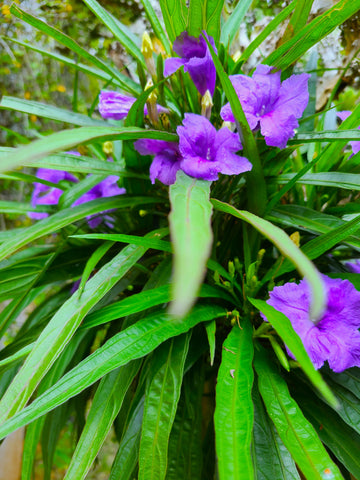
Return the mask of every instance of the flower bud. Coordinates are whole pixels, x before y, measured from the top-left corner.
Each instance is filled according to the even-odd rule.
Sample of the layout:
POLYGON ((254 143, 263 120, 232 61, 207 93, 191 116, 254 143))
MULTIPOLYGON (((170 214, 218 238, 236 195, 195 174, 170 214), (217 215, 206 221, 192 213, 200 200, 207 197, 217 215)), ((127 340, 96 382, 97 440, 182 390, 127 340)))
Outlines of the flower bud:
POLYGON ((150 37, 146 30, 143 34, 142 38, 142 42, 141 51, 145 59, 145 62, 149 72, 152 78, 156 78, 156 71, 155 64, 153 56, 153 45, 150 37))
POLYGON ((201 115, 205 117, 209 120, 210 120, 212 107, 213 105, 211 93, 207 89, 201 101, 201 115))

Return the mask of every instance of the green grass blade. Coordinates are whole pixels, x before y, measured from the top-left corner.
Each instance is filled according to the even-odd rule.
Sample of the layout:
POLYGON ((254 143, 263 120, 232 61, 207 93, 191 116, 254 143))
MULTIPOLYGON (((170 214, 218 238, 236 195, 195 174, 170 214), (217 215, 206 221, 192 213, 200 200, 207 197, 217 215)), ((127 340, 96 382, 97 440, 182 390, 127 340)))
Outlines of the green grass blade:
POLYGON ((330 470, 333 480, 344 480, 339 470, 326 451, 312 425, 307 421, 298 405, 289 394, 288 388, 286 383, 263 350, 259 347, 255 354, 255 366, 259 381, 259 390, 267 410, 268 414, 273 422, 284 444, 292 455, 305 477, 314 480, 324 480, 328 477, 327 472, 330 470))
MULTIPOLYGON (((299 178, 296 183, 304 184, 307 185, 324 186, 332 188, 340 188, 352 190, 360 190, 360 180, 358 174, 338 172, 322 172, 320 173, 312 173, 306 174, 299 178)), ((282 174, 277 177, 274 181, 279 184, 284 184, 291 180, 295 177, 295 174, 282 174)))
POLYGON ((32 114, 37 116, 59 121, 79 126, 96 126, 94 125, 105 127, 107 126, 107 122, 100 120, 90 118, 90 117, 54 106, 44 104, 40 102, 33 101, 7 96, 3 96, 0 102, 0 109, 12 110, 28 114, 32 114))
POLYGON ((151 138, 170 141, 176 141, 178 136, 165 132, 155 131, 142 129, 135 127, 121 127, 123 128, 94 126, 92 127, 82 127, 70 130, 60 131, 33 142, 23 147, 17 148, 7 155, 2 156, 0 168, 0 172, 10 170, 20 165, 28 164, 47 156, 60 150, 66 150, 79 144, 93 140, 135 140, 139 138, 151 138))
POLYGON ((239 30, 239 27, 251 5, 252 0, 243 0, 238 2, 238 3, 231 14, 222 27, 221 30, 220 42, 226 46, 226 47, 230 47, 233 41, 236 34, 239 30))
POLYGON ((285 315, 266 303, 265 301, 248 298, 249 301, 260 311, 265 315, 267 319, 273 326, 277 332, 289 349, 294 355, 303 370, 310 380, 332 406, 336 409, 337 403, 336 398, 321 376, 321 375, 314 367, 306 351, 300 338, 294 330, 289 319, 285 315))
POLYGON ((284 231, 265 220, 249 212, 238 210, 234 207, 214 199, 211 199, 215 209, 232 215, 249 223, 276 246, 284 256, 290 260, 295 265, 297 269, 307 280, 312 291, 312 302, 310 316, 314 319, 319 318, 323 311, 326 303, 326 295, 322 283, 320 274, 312 263, 287 235, 284 231))
POLYGON ((282 37, 282 43, 284 43, 291 38, 297 33, 306 25, 311 9, 314 0, 304 0, 296 2, 295 10, 290 20, 282 37))
POLYGON ((331 8, 318 16, 302 29, 292 38, 279 47, 265 59, 265 63, 269 65, 275 66, 279 69, 284 70, 296 61, 314 45, 353 15, 360 9, 360 0, 353 0, 350 2, 347 0, 340 0, 331 8))
POLYGON ((169 311, 179 317, 184 316, 194 304, 197 294, 204 276, 206 263, 210 255, 213 236, 211 226, 212 207, 209 199, 211 182, 191 178, 182 172, 178 172, 176 183, 170 186, 170 201, 172 210, 169 216, 170 229, 174 253, 173 294, 173 302, 169 311))
POLYGON ((186 30, 187 22, 188 11, 185 0, 159 0, 160 5, 162 12, 167 32, 171 42, 173 43, 176 37, 186 30))
POLYGON ((117 415, 121 407, 126 393, 139 369, 141 361, 130 362, 130 363, 108 374, 102 379, 92 402, 91 407, 86 419, 86 423, 79 440, 67 471, 64 480, 83 480, 86 476, 110 430, 117 415))
MULTIPOLYGON (((115 335, 101 347, 71 370, 58 382, 45 393, 39 397, 27 407, 0 426, 0 437, 3 438, 13 431, 45 414, 79 393, 111 371, 136 359, 145 356, 169 338, 185 333, 199 323, 208 321, 226 314, 225 309, 214 304, 196 306, 188 316, 181 320, 174 319, 171 315, 162 312, 158 312, 139 321, 134 325, 115 335)), ((2 416, 6 416, 8 408, 13 412, 14 408, 13 402, 21 388, 20 377, 27 386, 26 395, 22 396, 22 404, 26 403, 26 397, 30 397, 30 386, 31 378, 34 374, 34 368, 38 367, 38 349, 33 349, 32 356, 36 359, 35 366, 31 365, 30 356, 23 368, 15 379, 13 386, 3 398, 0 405, 2 416)), ((95 288, 98 284, 99 274, 104 275, 109 268, 104 268, 88 282, 82 297, 92 294, 94 304, 100 295, 92 292, 91 287, 95 288)), ((53 329, 55 321, 53 320, 40 336, 38 346, 43 347, 42 343, 51 328, 56 335, 56 343, 61 342, 58 336, 58 328, 53 329)), ((118 264, 111 262, 112 269, 117 268, 117 274, 107 281, 108 289, 116 282, 120 275, 118 269, 125 270, 124 263, 118 264)), ((61 324, 64 330, 64 317, 65 309, 74 306, 68 301, 55 317, 61 324)), ((39 352, 43 361, 47 365, 53 356, 53 351, 48 343, 46 344, 51 358, 47 355, 44 359, 43 352, 39 352)), ((72 310, 72 317, 82 316, 72 310)), ((70 318, 67 323, 68 329, 70 321, 74 318, 70 318)), ((132 251, 137 251, 134 247, 130 247, 132 251)), ((116 257, 117 261, 121 259, 116 257)))
POLYGON ((156 350, 152 358, 149 374, 149 378, 146 389, 142 430, 139 458, 139 480, 164 480, 166 475, 168 459, 168 445, 170 434, 175 416, 180 394, 185 362, 189 346, 190 334, 186 334, 170 340, 156 350))
POLYGON ((219 370, 216 389, 216 406, 214 415, 216 447, 218 462, 219 479, 248 480, 254 476, 250 447, 254 417, 253 403, 251 396, 251 391, 254 377, 252 365, 253 354, 252 327, 249 321, 241 319, 241 328, 234 326, 224 343, 222 351, 222 358, 219 370))
POLYGON ((88 7, 104 25, 108 28, 114 36, 119 42, 127 51, 131 55, 138 61, 146 68, 145 61, 140 49, 137 44, 137 39, 121 22, 116 19, 107 11, 95 0, 83 0, 88 7))

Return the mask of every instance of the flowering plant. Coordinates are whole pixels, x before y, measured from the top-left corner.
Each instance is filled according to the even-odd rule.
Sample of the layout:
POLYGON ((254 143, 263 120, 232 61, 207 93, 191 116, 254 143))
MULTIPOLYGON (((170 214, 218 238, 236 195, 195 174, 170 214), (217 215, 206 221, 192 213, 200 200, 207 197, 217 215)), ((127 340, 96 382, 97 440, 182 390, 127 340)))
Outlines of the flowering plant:
POLYGON ((96 57, 74 40, 14 4, 9 12, 60 42, 85 63, 61 55, 57 59, 99 82, 92 107, 86 112, 69 112, 58 107, 6 97, 1 100, 0 107, 66 122, 76 127, 49 134, 16 149, 1 148, 0 170, 6 178, 31 184, 31 204, 3 203, 0 208, 29 216, 31 224, 0 233, 0 301, 9 301, 0 314, 0 332, 16 328, 0 352, 0 438, 25 425, 22 479, 31 479, 37 443, 42 442, 45 478, 49 478, 61 431, 75 423, 80 427, 64 480, 85 479, 113 426, 115 435, 116 453, 108 479, 277 479, 327 479, 360 478, 359 442, 360 340, 360 281, 358 272, 359 220, 358 178, 359 104, 350 111, 337 112, 342 122, 336 129, 334 105, 336 86, 326 108, 315 111, 315 82, 320 70, 308 51, 360 9, 360 0, 341 0, 325 12, 308 18, 312 2, 291 2, 240 54, 233 51, 236 32, 251 2, 239 2, 227 20, 222 1, 213 2, 160 0, 161 20, 149 0, 141 0, 153 30, 143 35, 141 47, 131 31, 95 0, 83 0, 127 51, 128 56, 136 61, 138 78, 132 66, 127 76, 108 61, 96 57), (246 61, 276 27, 288 19, 283 42, 253 68, 246 61), (23 311, 28 313, 22 326, 17 321, 23 311), (323 130, 331 117, 333 129, 323 130), (34 168, 18 172, 19 165, 34 168))

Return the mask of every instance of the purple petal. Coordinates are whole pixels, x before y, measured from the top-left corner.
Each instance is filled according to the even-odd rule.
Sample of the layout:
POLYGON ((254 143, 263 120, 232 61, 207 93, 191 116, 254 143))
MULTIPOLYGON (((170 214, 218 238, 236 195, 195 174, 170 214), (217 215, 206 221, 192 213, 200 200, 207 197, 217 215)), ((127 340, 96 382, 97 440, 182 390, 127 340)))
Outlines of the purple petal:
POLYGON ((288 116, 282 112, 275 110, 260 118, 261 132, 265 139, 266 144, 269 146, 273 146, 281 148, 285 148, 288 140, 295 135, 295 130, 298 126, 298 122, 294 116, 288 116))
POLYGON ((205 57, 201 58, 197 58, 195 57, 191 59, 185 65, 183 70, 188 71, 197 89, 201 95, 205 94, 208 89, 213 96, 216 82, 216 69, 213 62, 210 52, 205 57))
POLYGON ((297 118, 301 117, 309 101, 308 84, 309 74, 304 73, 299 75, 292 75, 282 83, 279 92, 279 98, 274 106, 274 110, 281 111, 284 115, 285 113, 289 116, 293 115, 297 118))
POLYGON ((194 37, 189 35, 185 30, 178 36, 174 42, 173 47, 174 52, 186 60, 188 60, 194 57, 204 57, 206 53, 207 47, 206 43, 202 36, 198 37, 194 37))
POLYGON ((140 139, 134 142, 134 146, 137 151, 142 155, 152 155, 157 154, 165 150, 171 150, 175 152, 179 151, 177 143, 173 142, 169 142, 160 140, 144 138, 145 139, 140 139))
POLYGON ((163 75, 166 77, 171 75, 184 65, 187 61, 186 59, 176 58, 170 58, 165 60, 163 75))
POLYGON ((136 100, 136 98, 121 94, 117 92, 111 91, 101 91, 99 98, 99 104, 98 108, 100 113, 103 118, 110 119, 120 120, 126 117, 131 107, 136 100))
POLYGON ((360 260, 356 260, 355 262, 349 262, 345 263, 345 265, 351 272, 356 273, 360 273, 360 260))
POLYGON ((351 111, 339 111, 341 112, 336 112, 336 115, 343 121, 347 119, 352 113, 351 111))
POLYGON ((278 99, 279 91, 281 83, 280 78, 282 72, 270 73, 273 68, 266 65, 259 65, 256 69, 254 73, 252 78, 255 84, 255 89, 254 93, 257 98, 257 102, 256 109, 258 113, 269 110, 274 104, 278 99))
POLYGON ((162 154, 157 154, 154 158, 152 163, 150 167, 150 178, 153 185, 156 179, 166 185, 172 185, 176 180, 176 174, 180 167, 180 160, 177 159, 177 157, 172 157, 166 152, 162 154))
POLYGON ((190 113, 186 113, 183 122, 183 126, 180 126, 176 129, 179 136, 179 148, 181 153, 184 157, 188 156, 192 157, 198 156, 206 158, 215 154, 214 147, 214 143, 216 135, 216 129, 206 118, 200 115, 190 113))

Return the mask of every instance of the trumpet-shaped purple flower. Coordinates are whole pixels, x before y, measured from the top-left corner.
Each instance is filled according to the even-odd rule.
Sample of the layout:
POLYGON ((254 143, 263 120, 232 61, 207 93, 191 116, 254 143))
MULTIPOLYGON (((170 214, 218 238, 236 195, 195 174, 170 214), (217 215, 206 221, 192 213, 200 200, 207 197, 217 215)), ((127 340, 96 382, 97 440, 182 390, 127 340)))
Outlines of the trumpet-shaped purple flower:
MULTIPOLYGON (((98 198, 102 198, 109 197, 126 193, 126 189, 118 187, 117 182, 120 177, 112 175, 106 178, 93 187, 87 192, 80 197, 74 202, 72 206, 74 206, 82 204, 98 198)), ((103 218, 103 215, 114 210, 107 210, 99 214, 87 216, 87 220, 90 228, 94 229, 105 219, 105 224, 111 228, 113 228, 113 224, 110 217, 106 215, 103 218)))
MULTIPOLYGON (((360 150, 360 141, 351 141, 349 142, 352 148, 353 154, 355 154, 359 152, 360 150)), ((341 112, 337 112, 337 116, 343 121, 347 119, 352 113, 351 111, 339 111, 341 112)), ((357 128, 360 129, 360 126, 357 128)))
MULTIPOLYGON (((98 108, 100 113, 103 118, 108 119, 121 120, 125 118, 128 114, 130 109, 135 102, 136 98, 129 96, 113 91, 101 91, 99 98, 99 104, 98 108)), ((157 107, 159 113, 167 112, 167 109, 159 105, 157 107)), ((144 107, 144 115, 148 115, 148 109, 146 104, 144 107)))
POLYGON ((245 157, 241 157, 235 154, 242 148, 238 135, 232 132, 226 127, 217 131, 210 121, 204 117, 199 115, 187 113, 183 121, 183 126, 180 126, 176 129, 179 136, 179 147, 182 158, 180 168, 187 174, 196 178, 211 181, 218 179, 218 174, 221 173, 228 175, 239 174, 251 170, 252 165, 245 157))
POLYGON ((150 139, 139 139, 134 144, 135 149, 142 155, 155 155, 152 163, 150 167, 150 178, 152 183, 155 184, 155 179, 159 179, 163 184, 168 185, 175 183, 176 179, 176 174, 180 167, 181 162, 181 158, 178 145, 177 143, 150 139))
MULTIPOLYGON (((32 193, 31 202, 32 207, 35 207, 39 205, 55 205, 58 203, 59 199, 63 192, 63 190, 55 187, 51 187, 42 183, 34 182, 34 189, 32 193)), ((44 168, 39 168, 36 175, 40 179, 56 184, 62 181, 77 182, 77 178, 67 172, 58 170, 52 170, 44 168)), ((49 213, 43 212, 28 212, 28 216, 33 219, 39 220, 47 217, 49 213)), ((79 155, 79 152, 68 152, 73 153, 79 155)))
MULTIPOLYGON (((272 73, 273 68, 265 65, 258 65, 252 77, 241 75, 232 75, 230 79, 239 98, 248 122, 251 129, 260 129, 267 145, 282 148, 286 146, 288 140, 293 137, 295 133, 294 129, 298 127, 298 121, 306 107, 309 99, 308 84, 309 74, 293 75, 281 83, 280 77, 281 72, 272 73)), ((221 109, 221 116, 224 120, 234 122, 235 120, 229 103, 221 109)))
MULTIPOLYGON (((189 35, 186 31, 178 36, 174 42, 173 47, 174 52, 178 54, 180 58, 172 58, 165 60, 164 73, 164 77, 171 75, 182 66, 184 66, 184 71, 189 73, 196 87, 202 96, 208 89, 212 96, 215 90, 216 76, 216 70, 209 49, 205 40, 202 36, 197 38, 189 35)), ((209 36, 204 32, 204 34, 216 52, 217 52, 213 38, 209 36)))
MULTIPOLYGON (((320 320, 316 325, 312 322, 309 315, 311 294, 308 284, 303 280, 298 284, 290 283, 274 288, 267 303, 286 315, 290 320, 295 331, 300 337, 309 356, 316 369, 320 369, 327 360, 331 369, 336 372, 340 372, 354 366, 360 366, 360 334, 358 330, 360 326, 360 293, 348 280, 332 279, 323 275, 322 277, 327 296, 327 307, 320 320)), ((287 349, 290 356, 295 359, 293 354, 287 349)))

